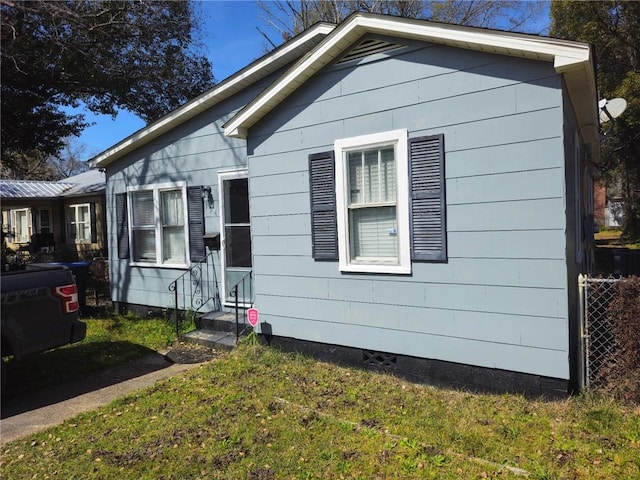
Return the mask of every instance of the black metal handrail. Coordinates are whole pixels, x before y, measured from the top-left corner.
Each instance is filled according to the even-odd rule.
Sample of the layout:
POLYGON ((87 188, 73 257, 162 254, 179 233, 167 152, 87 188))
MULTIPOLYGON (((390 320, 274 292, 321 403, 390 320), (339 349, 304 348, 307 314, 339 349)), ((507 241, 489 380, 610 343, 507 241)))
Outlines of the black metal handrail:
POLYGON ((234 299, 236 332, 236 344, 237 346, 241 334, 247 329, 247 320, 246 316, 247 308, 250 308, 253 304, 253 284, 252 271, 250 271, 242 277, 243 278, 230 289, 231 295, 234 299), (240 315, 240 307, 239 294, 240 290, 242 293, 243 320, 244 328, 240 331, 239 321, 240 315), (249 297, 246 296, 248 286, 249 297))
POLYGON ((216 270, 213 261, 213 255, 216 251, 211 251, 198 263, 193 264, 189 269, 169 284, 169 291, 173 293, 174 297, 174 311, 176 326, 176 334, 179 338, 179 332, 181 323, 180 318, 180 311, 184 312, 189 311, 196 313, 209 304, 212 310, 219 310, 221 305, 216 270))

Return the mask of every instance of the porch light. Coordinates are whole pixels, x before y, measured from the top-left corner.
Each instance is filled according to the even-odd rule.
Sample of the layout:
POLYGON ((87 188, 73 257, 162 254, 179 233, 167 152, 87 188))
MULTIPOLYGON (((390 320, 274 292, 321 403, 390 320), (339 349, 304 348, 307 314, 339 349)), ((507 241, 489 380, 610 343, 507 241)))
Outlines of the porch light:
POLYGON ((203 187, 202 192, 202 199, 207 201, 207 204, 210 209, 214 209, 214 201, 212 193, 212 190, 210 186, 206 186, 208 187, 203 187))

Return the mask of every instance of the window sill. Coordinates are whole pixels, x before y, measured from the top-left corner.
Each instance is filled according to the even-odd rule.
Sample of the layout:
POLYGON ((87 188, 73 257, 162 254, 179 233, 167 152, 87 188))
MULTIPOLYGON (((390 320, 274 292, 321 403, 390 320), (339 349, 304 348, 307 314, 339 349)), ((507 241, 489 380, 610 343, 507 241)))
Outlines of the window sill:
POLYGON ((165 269, 174 269, 187 270, 191 266, 188 264, 162 264, 142 262, 129 262, 129 266, 134 267, 162 268, 165 269))
POLYGON ((409 275, 411 274, 411 266, 395 265, 373 264, 352 264, 348 265, 340 265, 340 272, 351 273, 373 273, 386 274, 409 275))
MULTIPOLYGON (((238 304, 238 308, 243 309, 248 309, 253 307, 253 303, 247 303, 239 302, 238 304)), ((222 302, 222 306, 229 308, 234 308, 236 304, 232 301, 226 300, 222 302)), ((239 316, 243 316, 244 312, 240 313, 239 312, 239 316)), ((235 313, 233 312, 227 312, 230 313, 235 313)))

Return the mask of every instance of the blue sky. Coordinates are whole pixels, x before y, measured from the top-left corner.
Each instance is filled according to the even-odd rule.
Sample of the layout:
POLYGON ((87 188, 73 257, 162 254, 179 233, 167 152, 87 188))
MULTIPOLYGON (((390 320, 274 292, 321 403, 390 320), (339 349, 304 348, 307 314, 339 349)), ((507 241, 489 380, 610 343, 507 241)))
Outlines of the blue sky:
MULTIPOLYGON (((264 14, 253 0, 235 0, 231 1, 205 0, 200 3, 204 25, 203 32, 203 52, 210 60, 213 66, 216 81, 221 81, 264 54, 268 43, 255 27, 265 30, 264 14)), ((101 152, 143 127, 144 123, 137 117, 125 111, 120 112, 115 120, 109 115, 96 115, 83 111, 88 121, 95 124, 85 130, 77 142, 78 146, 84 146, 83 159, 88 159, 101 152)), ((280 39, 270 34, 271 40, 275 42, 280 39)))

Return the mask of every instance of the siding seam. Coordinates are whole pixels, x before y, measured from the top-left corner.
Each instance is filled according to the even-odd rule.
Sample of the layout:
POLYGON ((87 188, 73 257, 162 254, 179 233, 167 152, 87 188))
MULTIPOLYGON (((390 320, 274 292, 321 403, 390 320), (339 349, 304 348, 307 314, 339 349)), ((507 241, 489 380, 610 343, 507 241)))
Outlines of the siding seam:
MULTIPOLYGON (((485 344, 486 343, 498 345, 506 345, 524 348, 529 348, 537 350, 560 352, 565 352, 566 349, 547 348, 528 345, 520 343, 498 342, 490 340, 480 339, 468 337, 461 337, 450 335, 439 334, 412 330, 389 327, 378 327, 365 324, 337 322, 331 321, 317 320, 309 318, 302 319, 298 317, 294 317, 282 315, 271 315, 273 317, 290 319, 298 321, 303 321, 326 324, 345 325, 364 328, 373 328, 388 331, 386 330, 412 334, 444 338, 458 339, 481 343, 485 344)), ((261 312, 262 315, 270 315, 268 312, 261 312)))
MULTIPOLYGON (((297 296, 277 295, 262 293, 256 290, 256 295, 273 298, 310 299, 316 301, 336 302, 350 304, 377 306, 375 305, 382 305, 402 307, 418 308, 430 310, 477 313, 503 315, 522 317, 540 318, 565 320, 565 317, 559 316, 555 317, 551 317, 547 315, 538 315, 513 312, 504 312, 484 310, 475 310, 450 308, 404 304, 367 302, 355 302, 352 300, 342 300, 334 298, 303 297, 297 296)), ((563 292, 566 289, 558 288, 552 289, 541 287, 519 287, 522 288, 563 292)), ((489 285, 480 285, 484 287, 489 287, 489 285)), ((339 322, 327 322, 330 323, 341 323, 339 322)), ((516 287, 508 287, 511 288, 518 288, 516 287)), ((257 300, 255 303, 259 303, 257 300)))

